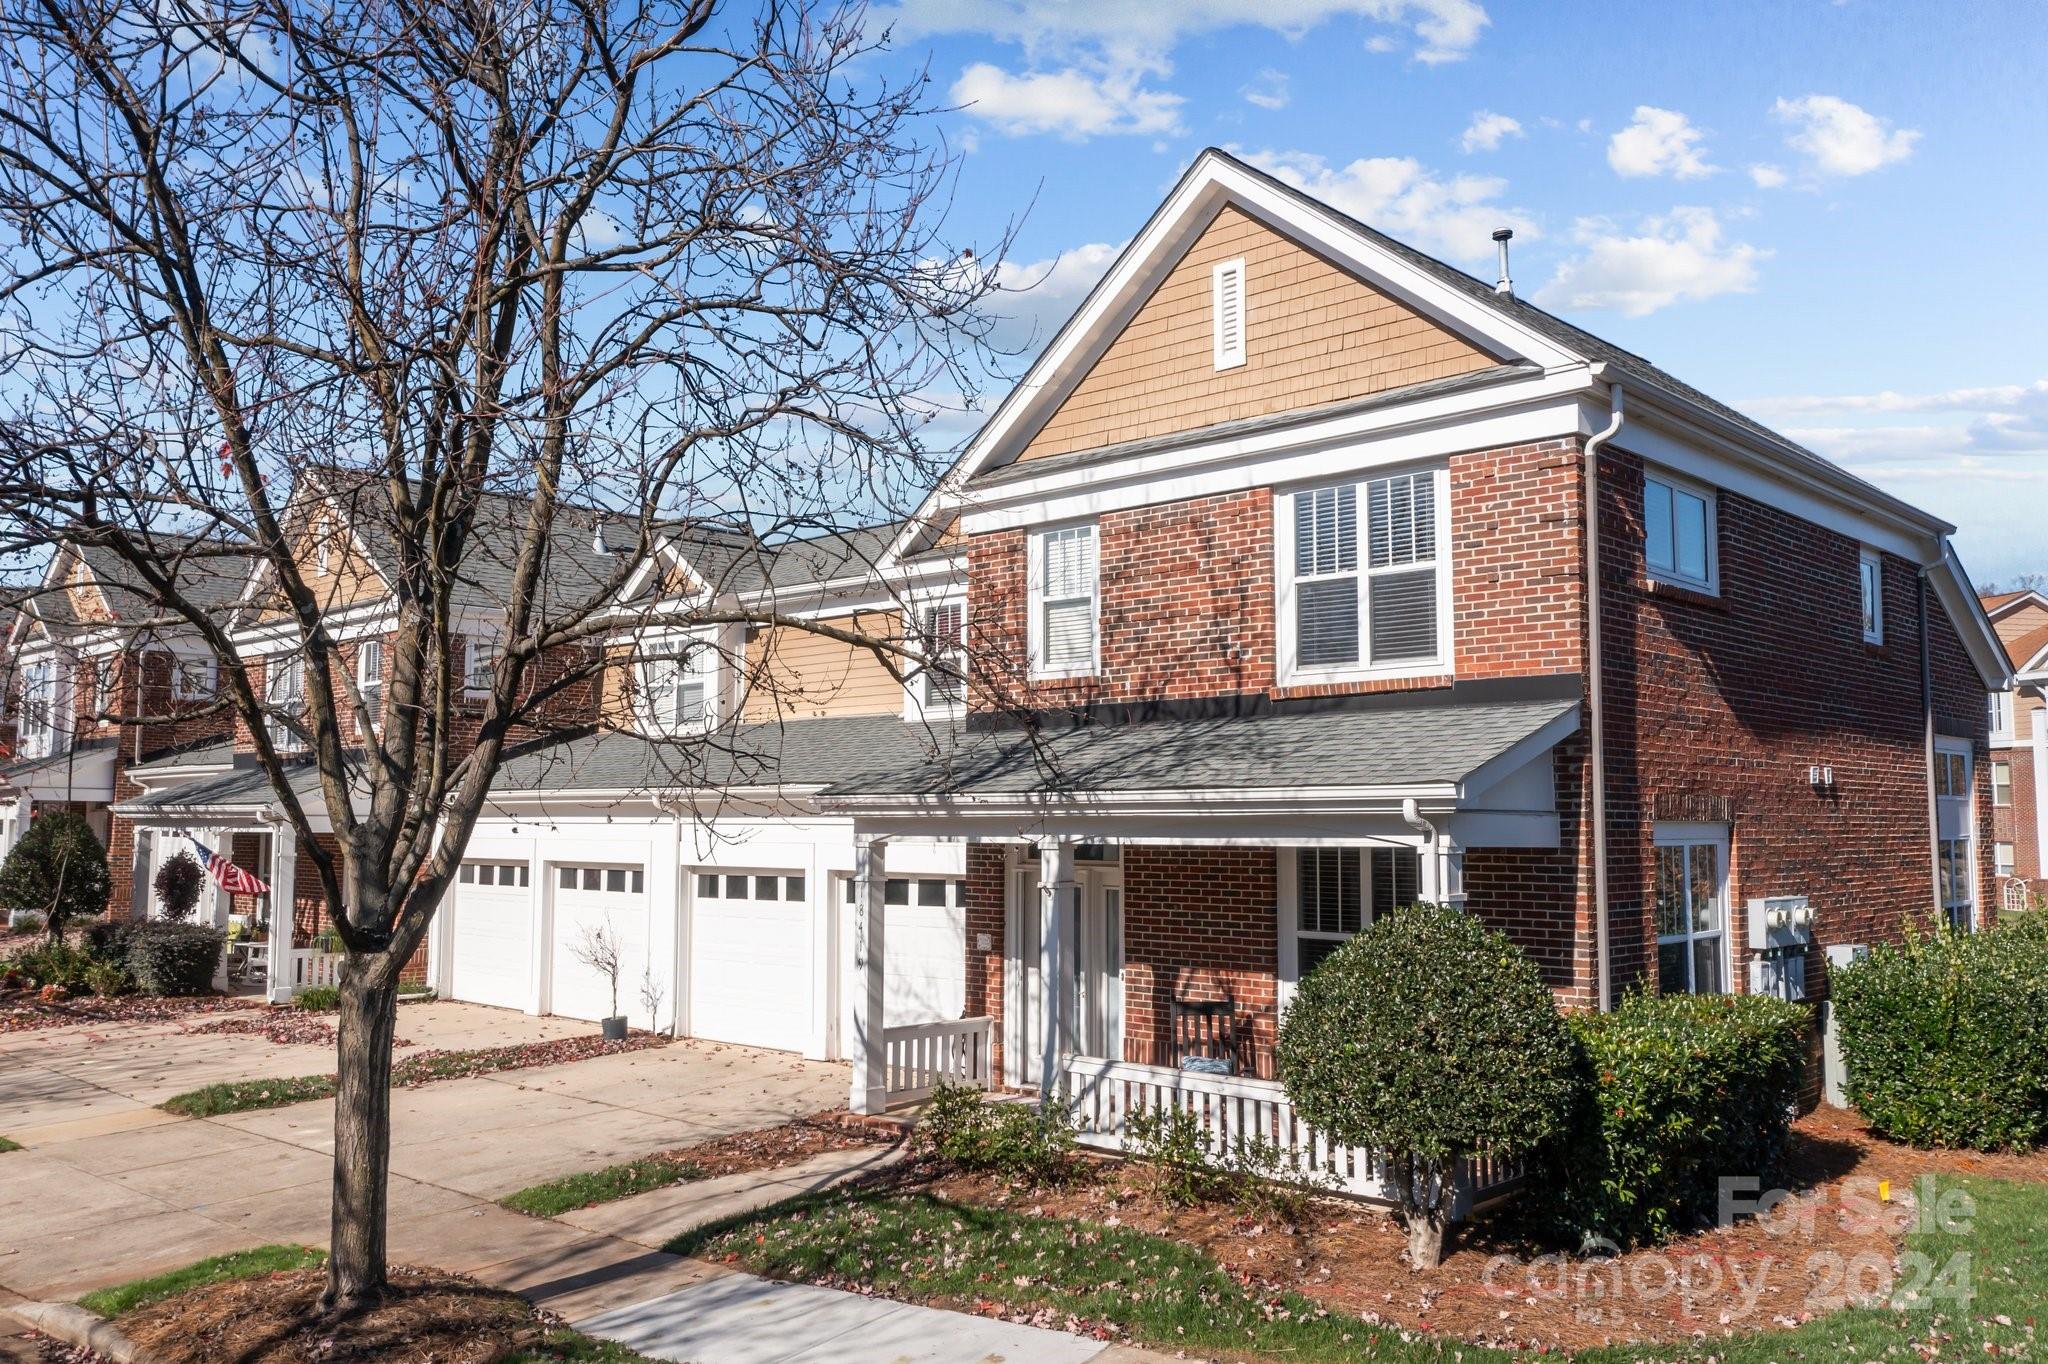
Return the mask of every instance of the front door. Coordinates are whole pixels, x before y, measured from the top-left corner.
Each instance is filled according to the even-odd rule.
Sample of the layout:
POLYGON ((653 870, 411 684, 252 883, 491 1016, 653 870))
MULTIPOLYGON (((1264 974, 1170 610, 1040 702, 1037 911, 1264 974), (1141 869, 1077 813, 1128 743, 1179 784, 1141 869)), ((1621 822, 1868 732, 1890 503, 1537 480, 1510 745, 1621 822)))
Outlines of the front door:
MULTIPOLYGON (((1123 1051, 1123 912, 1120 867, 1114 864, 1085 864, 1076 870, 1080 893, 1078 958, 1075 980, 1075 1044, 1080 1054, 1121 1060, 1123 1051)), ((1006 1083, 1020 1086, 1036 1085, 1040 1078, 1045 1040, 1047 998, 1042 979, 1043 943, 1049 924, 1037 868, 1027 866, 1015 874, 1006 937, 1011 949, 1008 976, 1013 988, 1005 1022, 1006 1083)))

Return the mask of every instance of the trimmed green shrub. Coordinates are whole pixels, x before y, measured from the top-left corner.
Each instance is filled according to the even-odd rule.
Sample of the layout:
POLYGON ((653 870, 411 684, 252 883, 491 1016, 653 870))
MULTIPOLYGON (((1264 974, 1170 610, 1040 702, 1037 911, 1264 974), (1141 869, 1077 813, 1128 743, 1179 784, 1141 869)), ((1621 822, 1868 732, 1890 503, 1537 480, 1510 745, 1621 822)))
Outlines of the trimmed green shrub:
POLYGON ((1917 1145, 2022 1150, 2048 1142, 2048 935, 2022 920, 2018 926, 1974 934, 1909 930, 1902 945, 1876 944, 1865 961, 1833 970, 1831 990, 1840 1046, 1847 1068, 1846 1093, 1853 1105, 1884 1135, 1917 1145))
POLYGON ((135 988, 134 978, 123 963, 105 958, 93 958, 86 966, 83 973, 83 984, 94 994, 106 999, 132 993, 135 988))
POLYGON ((1256 1219, 1301 1222, 1315 1194, 1332 1189, 1335 1177, 1323 1172, 1295 1168, 1272 1140, 1238 1134, 1223 1153, 1213 1150, 1207 1129, 1195 1114, 1181 1107, 1163 1106, 1129 1115, 1125 1124, 1135 1156, 1153 1168, 1155 1190, 1166 1202, 1185 1208, 1212 1201, 1228 1201, 1256 1219))
POLYGON ((1559 1228, 1586 1241, 1602 1239, 1623 1247, 1655 1242, 1713 1221, 1719 1212, 1721 1178, 1755 1176, 1763 1189, 1785 1148, 1798 1097, 1811 1021, 1807 1007, 1770 997, 1747 995, 1631 995, 1609 1014, 1576 1014, 1568 1021, 1580 1056, 1582 1091, 1570 1130, 1552 1149, 1552 1172, 1542 1182, 1559 1228))
POLYGON ((338 986, 310 986, 299 991, 292 1001, 293 1007, 310 1012, 331 1012, 339 1009, 341 998, 338 986))
POLYGON ((59 936, 45 940, 11 957, 9 964, 39 987, 57 987, 69 993, 87 989, 86 972, 95 959, 90 953, 59 936))
POLYGON ((1052 1184, 1065 1179, 1074 1169, 1075 1142, 1070 1119, 1062 1109, 1015 1101, 987 1102, 981 1089, 966 1086, 940 1085, 919 1114, 912 1135, 913 1147, 966 1169, 996 1174, 1004 1179, 1027 1184, 1052 1184))
POLYGON ((100 918, 89 924, 82 936, 86 950, 97 958, 125 964, 128 939, 134 921, 126 919, 110 919, 100 918))
POLYGON ((191 996, 210 992, 225 945, 225 934, 211 927, 162 921, 150 921, 133 925, 127 939, 126 965, 141 992, 157 996, 191 996))
POLYGON ((1334 953, 1302 981, 1279 1031, 1279 1074, 1301 1117, 1334 1142, 1383 1151, 1407 1227, 1411 1262, 1424 1269, 1438 1264, 1455 1199, 1458 1162, 1484 1152, 1505 1158, 1532 1149, 1561 1130, 1574 1097, 1574 1067, 1569 1035, 1535 964, 1502 934, 1449 906, 1418 905, 1388 913, 1334 953))
POLYGON ((164 919, 175 922, 188 922, 196 908, 205 882, 205 872, 198 860, 189 851, 181 851, 163 863, 153 881, 153 887, 160 903, 164 919))
POLYGON ((106 910, 111 886, 105 851, 84 817, 67 811, 38 816, 0 865, 0 909, 33 911, 44 916, 48 934, 55 939, 69 919, 95 917, 106 910))

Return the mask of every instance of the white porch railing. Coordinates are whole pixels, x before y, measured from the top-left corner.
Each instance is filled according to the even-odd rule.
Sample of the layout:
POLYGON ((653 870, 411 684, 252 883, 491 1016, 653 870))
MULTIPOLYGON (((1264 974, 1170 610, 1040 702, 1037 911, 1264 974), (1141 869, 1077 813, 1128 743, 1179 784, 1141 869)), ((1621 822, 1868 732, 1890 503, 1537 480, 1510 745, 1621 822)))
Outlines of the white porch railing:
MULTIPOLYGON (((1202 1124, 1212 1155, 1227 1155, 1239 1139, 1262 1139, 1276 1148, 1284 1164, 1296 1170, 1322 1172, 1335 1192, 1381 1202, 1394 1202, 1382 1155, 1369 1149, 1334 1145, 1301 1120, 1282 1087, 1275 1081, 1201 1073, 1099 1058, 1068 1057, 1065 1072, 1066 1093, 1081 1145, 1118 1152, 1128 1149, 1127 1123, 1131 1115, 1173 1106, 1191 1114, 1202 1124)), ((1525 1174, 1521 1162, 1483 1159, 1466 1162, 1454 1217, 1460 1217, 1505 1197, 1525 1174)))
POLYGON ((312 949, 295 949, 290 954, 290 984, 295 991, 319 986, 338 987, 340 970, 345 954, 312 949))
POLYGON ((993 1087, 991 1059, 992 1017, 983 1016, 886 1027, 883 1036, 887 1100, 889 1106, 912 1103, 927 1097, 942 1083, 971 1086, 986 1089, 993 1087))

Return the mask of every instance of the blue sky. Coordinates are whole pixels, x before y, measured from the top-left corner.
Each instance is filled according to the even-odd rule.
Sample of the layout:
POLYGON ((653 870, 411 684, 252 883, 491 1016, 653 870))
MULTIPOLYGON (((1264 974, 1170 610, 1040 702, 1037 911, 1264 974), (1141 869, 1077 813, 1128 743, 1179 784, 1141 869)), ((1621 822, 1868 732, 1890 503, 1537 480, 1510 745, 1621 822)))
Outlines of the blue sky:
POLYGON ((967 105, 941 121, 964 155, 953 223, 969 239, 1023 218, 1008 280, 1037 286, 1012 304, 1015 334, 1047 336, 1202 146, 1223 145, 1402 238, 1491 279, 1491 228, 1514 225, 1517 291, 1641 354, 1960 526, 1958 548, 1980 583, 2048 569, 2048 93, 2048 26, 2029 4, 1902 5, 1865 0, 1665 0, 1643 6, 1518 0, 902 0, 874 11, 896 31, 891 66, 928 62, 937 94, 967 105))

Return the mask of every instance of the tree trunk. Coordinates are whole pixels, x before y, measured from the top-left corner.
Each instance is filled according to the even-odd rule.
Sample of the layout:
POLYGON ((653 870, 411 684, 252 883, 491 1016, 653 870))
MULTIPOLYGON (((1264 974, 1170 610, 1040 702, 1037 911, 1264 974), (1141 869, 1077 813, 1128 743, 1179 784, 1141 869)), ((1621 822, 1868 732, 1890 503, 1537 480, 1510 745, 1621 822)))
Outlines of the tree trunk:
POLYGON ((1412 1270, 1433 1270, 1440 1265, 1449 1235, 1450 1219, 1457 1192, 1456 1181, 1457 1161, 1410 1156, 1390 1158, 1389 1167, 1408 1237, 1408 1253, 1412 1270))
POLYGON ((372 1306, 385 1293, 390 1137, 390 1082, 397 988, 395 973, 378 969, 386 963, 351 956, 342 972, 337 1051, 338 1079, 334 1126, 334 1163, 328 1284, 321 1306, 329 1314, 372 1306))

